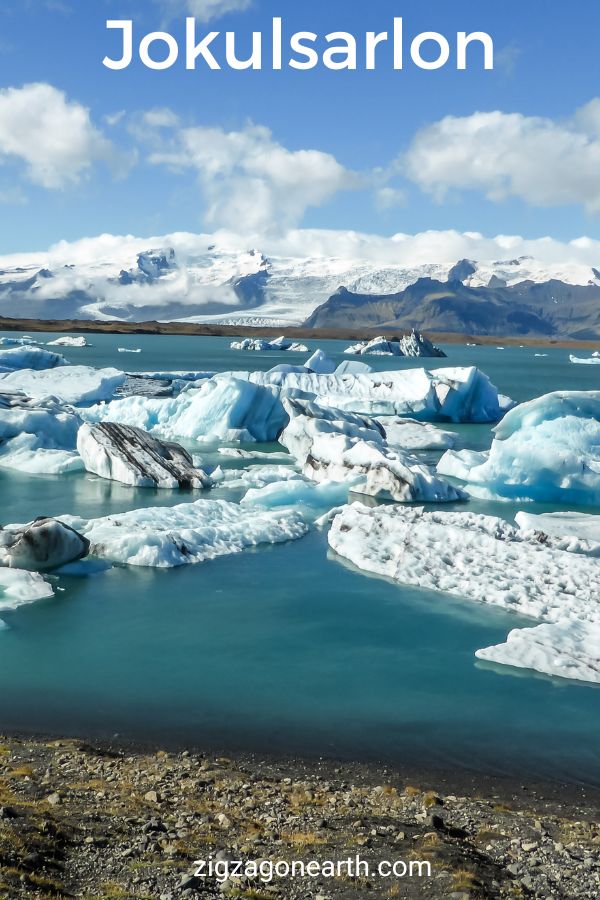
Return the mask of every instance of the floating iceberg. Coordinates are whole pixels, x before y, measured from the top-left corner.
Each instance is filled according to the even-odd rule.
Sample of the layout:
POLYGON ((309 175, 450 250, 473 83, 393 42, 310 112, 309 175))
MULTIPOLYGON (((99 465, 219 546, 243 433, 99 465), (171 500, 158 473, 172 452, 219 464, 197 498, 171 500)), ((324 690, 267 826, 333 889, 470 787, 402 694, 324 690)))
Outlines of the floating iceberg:
POLYGON ((316 482, 351 482, 355 492, 383 499, 390 499, 402 502, 428 501, 433 502, 451 502, 464 499, 466 495, 435 475, 429 467, 420 464, 418 460, 386 445, 383 427, 369 419, 329 408, 324 409, 309 401, 287 399, 283 402, 290 416, 290 422, 279 439, 289 450, 303 468, 303 475, 316 482))
POLYGON ((387 443, 390 447, 413 451, 440 450, 453 448, 459 436, 454 432, 444 430, 429 423, 406 418, 378 416, 375 421, 384 428, 387 443))
POLYGON ((89 404, 111 399, 117 389, 125 382, 126 376, 124 372, 113 368, 97 369, 85 366, 67 366, 59 370, 35 371, 27 369, 0 376, 0 391, 21 391, 31 397, 41 399, 53 397, 66 404, 77 405, 89 404))
POLYGON ((0 568, 0 611, 11 610, 28 603, 54 596, 54 591, 50 584, 38 573, 9 568, 0 568))
POLYGON ((142 397, 127 397, 86 411, 85 416, 90 421, 108 421, 131 425, 170 440, 185 438, 198 441, 250 441, 269 442, 275 440, 288 420, 276 390, 232 377, 225 376, 207 381, 198 389, 185 390, 175 398, 153 399, 142 397))
POLYGON ((479 659, 498 664, 533 670, 547 675, 600 684, 600 624, 568 620, 554 624, 543 624, 533 628, 523 629, 516 629, 510 632, 505 643, 479 650, 475 653, 479 659))
POLYGON ((400 339, 389 339, 383 336, 379 336, 369 341, 360 342, 347 348, 343 353, 359 355, 371 355, 442 358, 447 356, 444 352, 433 345, 431 341, 413 329, 409 336, 405 336, 400 339))
POLYGON ((308 352, 308 348, 304 344, 295 343, 282 336, 271 341, 263 339, 251 339, 249 338, 232 342, 230 346, 231 350, 252 351, 278 351, 301 352, 308 352))
POLYGON ((371 416, 403 416, 425 421, 473 422, 478 423, 497 422, 502 416, 506 406, 500 404, 498 392, 487 376, 475 367, 443 368, 430 371, 422 368, 357 374, 336 374, 252 372, 238 372, 215 376, 215 380, 231 376, 292 395, 316 400, 319 404, 371 416))
POLYGON ((126 348, 121 348, 121 347, 117 349, 119 353, 123 353, 138 354, 142 352, 141 348, 134 349, 126 348))
POLYGON ((77 348, 83 348, 91 346, 85 336, 64 336, 48 342, 46 346, 63 346, 77 348))
POLYGON ((293 507, 301 511, 304 506, 315 511, 317 516, 326 510, 343 505, 348 502, 348 495, 352 488, 351 480, 343 483, 325 481, 319 484, 315 484, 301 478, 297 478, 274 482, 262 488, 249 489, 241 501, 242 506, 258 506, 270 509, 275 509, 279 507, 293 507))
POLYGON ((14 469, 32 474, 59 474, 83 469, 83 464, 76 450, 77 433, 82 420, 73 412, 65 410, 54 400, 37 401, 18 393, 0 393, 0 467, 14 469))
POLYGON ((438 463, 438 473, 452 475, 466 481, 468 491, 474 496, 537 501, 586 506, 600 504, 600 392, 577 392, 561 391, 541 397, 512 409, 495 429, 495 437, 489 452, 449 451, 438 463))
POLYGON ((31 346, 40 343, 27 335, 22 337, 0 337, 0 346, 13 347, 31 346))
MULTIPOLYGON (((595 558, 566 551, 545 534, 521 531, 501 519, 464 512, 432 512, 399 506, 369 508, 356 504, 346 507, 335 517, 329 535, 329 543, 333 550, 363 570, 387 577, 397 582, 497 606, 557 626, 556 636, 566 622, 580 624, 585 632, 596 633, 600 625, 600 566, 595 558)), ((536 666, 536 655, 530 644, 536 641, 536 628, 522 632, 517 643, 512 637, 511 666, 519 656, 524 667, 536 666)), ((600 643, 585 640, 586 663, 600 670, 600 643)), ((569 678, 569 665, 560 673, 569 678)), ((583 677, 580 669, 575 677, 583 677)))
POLYGON ((0 529, 0 566, 30 570, 44 570, 56 568, 81 559, 88 555, 89 541, 74 530, 56 519, 41 517, 25 525, 10 525, 0 529))
POLYGON ((319 349, 317 349, 304 365, 305 368, 313 373, 321 375, 326 375, 333 374, 336 369, 336 364, 328 358, 324 352, 319 349))
POLYGON ((0 351, 0 373, 10 373, 22 370, 50 370, 55 368, 69 365, 68 361, 62 356, 35 346, 22 346, 0 351))
POLYGON ((191 456, 178 444, 158 441, 140 429, 108 422, 93 425, 85 424, 79 430, 77 442, 78 450, 87 470, 104 478, 140 488, 160 488, 169 489, 210 487, 211 481, 207 474, 194 466, 191 456))
POLYGON ((292 511, 271 512, 248 508, 221 500, 203 500, 167 508, 146 508, 97 519, 86 520, 71 516, 62 516, 61 520, 87 537, 91 542, 90 553, 116 563, 163 568, 199 563, 260 545, 280 543, 302 537, 309 529, 299 513, 292 511))
POLYGON ((220 489, 235 490, 261 489, 269 485, 286 481, 305 481, 300 473, 290 466, 280 465, 254 465, 244 469, 218 469, 210 475, 213 481, 220 489))
POLYGON ((587 365, 591 365, 600 364, 600 357, 594 355, 589 358, 580 358, 570 354, 570 362, 574 364, 587 365))

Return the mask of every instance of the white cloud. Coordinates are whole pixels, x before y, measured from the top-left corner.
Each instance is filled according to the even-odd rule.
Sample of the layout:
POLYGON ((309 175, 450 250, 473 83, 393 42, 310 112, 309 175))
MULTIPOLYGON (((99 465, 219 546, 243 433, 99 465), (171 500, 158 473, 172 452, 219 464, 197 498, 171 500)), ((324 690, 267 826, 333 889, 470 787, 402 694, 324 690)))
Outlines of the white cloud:
POLYGON ((541 117, 529 117, 518 113, 478 112, 466 117, 449 116, 421 130, 415 137, 408 151, 400 161, 406 175, 428 193, 442 201, 451 190, 480 190, 492 201, 501 201, 510 197, 518 197, 530 204, 542 207, 581 204, 591 213, 600 213, 600 100, 594 100, 565 122, 541 117))
POLYGON ((375 191, 375 204, 378 210, 383 211, 387 211, 391 209, 405 206, 407 202, 407 197, 406 192, 401 189, 386 186, 380 188, 375 191))
POLYGON ((166 165, 175 170, 191 169, 195 170, 207 204, 205 220, 211 226, 242 229, 249 234, 258 234, 299 225, 307 208, 322 205, 339 191, 359 186, 358 176, 344 167, 330 154, 315 150, 290 150, 275 141, 268 128, 250 123, 243 130, 227 132, 217 127, 189 127, 176 132, 169 146, 150 155, 150 163, 166 165))
POLYGON ((31 182, 49 189, 60 189, 79 182, 96 160, 114 161, 116 156, 113 146, 92 123, 88 109, 76 102, 68 100, 63 92, 48 84, 36 83, 19 88, 0 89, 0 163, 3 157, 17 157, 25 163, 27 176, 31 182))
POLYGON ((253 0, 158 0, 169 13, 174 14, 181 12, 187 12, 189 15, 194 16, 201 22, 205 23, 218 18, 228 13, 247 10, 252 4, 253 0))

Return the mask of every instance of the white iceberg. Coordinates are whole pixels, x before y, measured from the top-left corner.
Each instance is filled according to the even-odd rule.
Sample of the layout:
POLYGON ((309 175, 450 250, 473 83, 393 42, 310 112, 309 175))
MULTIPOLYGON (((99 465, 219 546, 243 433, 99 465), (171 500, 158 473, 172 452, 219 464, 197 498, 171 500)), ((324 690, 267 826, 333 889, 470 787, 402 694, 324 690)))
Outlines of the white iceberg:
POLYGON ((191 457, 184 448, 175 443, 158 441, 141 429, 108 422, 93 425, 83 424, 78 433, 77 448, 87 470, 101 477, 140 488, 155 488, 170 489, 191 488, 200 489, 211 486, 211 480, 204 471, 195 467, 191 457))
POLYGON ((336 369, 336 364, 328 358, 324 352, 319 349, 317 349, 304 365, 304 368, 316 374, 323 375, 333 374, 336 369))
POLYGON ((449 451, 439 462, 438 473, 452 475, 466 481, 467 490, 474 496, 535 501, 583 506, 600 505, 600 392, 559 391, 541 397, 512 409, 494 430, 495 436, 489 452, 449 451))
MULTIPOLYGON (((553 540, 544 534, 521 531, 501 519, 464 512, 432 512, 399 506, 369 508, 356 504, 346 507, 335 517, 329 535, 329 543, 333 550, 363 570, 389 578, 397 582, 500 607, 562 628, 565 622, 578 623, 592 635, 600 626, 600 566, 594 557, 560 549, 560 539, 553 540)), ((535 655, 529 643, 536 640, 535 629, 526 629, 519 639, 520 654, 524 667, 531 667, 535 655)), ((586 663, 600 669, 600 644, 586 640, 586 663)), ((562 675, 569 678, 569 667, 564 665, 562 675)))
POLYGON ((65 410, 54 400, 37 401, 18 393, 0 393, 0 467, 14 469, 31 474, 59 474, 83 469, 83 464, 76 450, 77 435, 81 421, 74 411, 65 410))
POLYGON ((126 376, 124 372, 113 368, 98 369, 85 366, 66 366, 58 370, 34 371, 27 369, 0 376, 0 391, 20 391, 33 398, 41 399, 53 397, 65 404, 77 405, 90 404, 111 399, 119 387, 125 382, 126 376))
POLYGON ((88 554, 89 542, 80 534, 56 519, 41 517, 25 525, 10 525, 0 529, 0 566, 27 570, 52 569, 82 559, 88 554))
POLYGON ((282 336, 272 340, 247 338, 239 341, 231 342, 230 349, 240 351, 276 351, 299 352, 308 352, 308 348, 304 344, 295 343, 282 336))
POLYGON ((543 624, 529 629, 516 629, 510 632, 505 643, 479 650, 475 654, 479 659, 497 664, 532 670, 551 676, 559 677, 600 684, 600 623, 590 623, 569 620, 553 624, 543 624))
POLYGON ((51 341, 47 342, 46 346, 63 346, 77 348, 83 348, 91 346, 85 336, 63 336, 51 341))
POLYGON ((118 350, 119 353, 123 353, 138 354, 142 352, 141 348, 132 349, 119 347, 118 350))
POLYGON ((363 341, 348 347, 344 352, 345 354, 364 355, 372 355, 406 357, 446 357, 445 353, 433 345, 430 340, 413 329, 410 335, 404 336, 400 339, 390 339, 380 335, 368 341, 363 341))
POLYGON ((403 416, 425 421, 469 422, 478 423, 496 422, 503 416, 504 406, 500 405, 498 391, 485 374, 475 367, 430 369, 421 368, 357 374, 335 374, 260 372, 238 372, 215 376, 215 380, 233 376, 289 395, 315 399, 319 404, 370 416, 403 416))
POLYGON ((261 489, 268 485, 290 481, 305 481, 300 473, 290 466, 280 465, 253 465, 243 469, 218 469, 211 473, 211 478, 214 484, 223 489, 238 491, 238 490, 261 489))
POLYGON ((281 443, 287 447, 300 465, 305 476, 316 482, 350 482, 355 492, 383 499, 390 499, 402 502, 451 502, 464 499, 464 493, 436 476, 432 470, 404 452, 387 445, 383 427, 371 419, 320 406, 309 401, 289 398, 283 401, 291 420, 280 436, 281 443))
POLYGON ((444 430, 432 424, 407 418, 378 416, 375 421, 383 427, 387 444, 393 448, 412 451, 441 450, 453 448, 459 436, 454 432, 444 430))
POLYGON ((166 508, 146 508, 96 519, 86 520, 71 516, 60 516, 61 520, 91 540, 90 553, 113 562, 131 565, 166 568, 199 563, 260 545, 280 543, 302 537, 309 530, 301 515, 294 511, 260 511, 222 500, 202 500, 166 508))
POLYGON ((580 552, 600 557, 600 515, 594 515, 571 512, 560 512, 540 514, 533 514, 523 511, 519 511, 514 518, 521 531, 540 532, 561 540, 557 543, 565 549, 574 552, 580 552))
POLYGON ((86 411, 85 416, 89 421, 110 421, 141 428, 154 435, 173 440, 185 438, 196 441, 253 441, 268 442, 276 440, 286 421, 286 415, 276 390, 259 386, 247 381, 229 377, 205 381, 199 389, 189 388, 174 398, 156 399, 141 397, 127 397, 86 411))
POLYGON ((301 512, 306 507, 315 512, 311 519, 321 515, 323 510, 329 510, 347 503, 349 494, 352 490, 352 481, 347 481, 343 483, 325 481, 319 484, 315 484, 299 477, 297 478, 274 482, 263 487, 250 489, 241 501, 242 506, 258 506, 270 509, 275 509, 279 507, 293 507, 301 512))
POLYGON ((55 368, 69 365, 68 361, 61 355, 48 351, 36 346, 22 346, 0 351, 0 373, 10 373, 22 370, 51 370, 55 368))
POLYGON ((0 568, 0 611, 14 610, 19 606, 54 596, 53 588, 39 573, 10 568, 0 568))
POLYGON ((580 358, 570 354, 570 362, 574 364, 585 365, 591 365, 600 364, 600 357, 593 355, 589 358, 580 358))

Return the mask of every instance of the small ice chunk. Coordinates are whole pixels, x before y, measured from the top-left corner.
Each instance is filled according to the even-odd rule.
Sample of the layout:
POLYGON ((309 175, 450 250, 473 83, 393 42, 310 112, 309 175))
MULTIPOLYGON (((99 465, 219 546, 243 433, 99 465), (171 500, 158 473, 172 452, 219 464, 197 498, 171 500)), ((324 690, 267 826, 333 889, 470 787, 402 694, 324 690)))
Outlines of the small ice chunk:
POLYGON ((334 373, 336 369, 335 363, 329 359, 323 351, 318 348, 303 366, 307 369, 316 374, 325 375, 334 373))
POLYGON ((0 568, 0 610, 10 610, 15 609, 19 606, 54 596, 54 591, 50 584, 38 573, 11 568, 0 568))
POLYGON ((67 563, 82 559, 88 554, 89 542, 74 529, 55 519, 41 517, 25 525, 10 525, 0 528, 0 566, 30 570, 43 570, 57 568, 67 563))

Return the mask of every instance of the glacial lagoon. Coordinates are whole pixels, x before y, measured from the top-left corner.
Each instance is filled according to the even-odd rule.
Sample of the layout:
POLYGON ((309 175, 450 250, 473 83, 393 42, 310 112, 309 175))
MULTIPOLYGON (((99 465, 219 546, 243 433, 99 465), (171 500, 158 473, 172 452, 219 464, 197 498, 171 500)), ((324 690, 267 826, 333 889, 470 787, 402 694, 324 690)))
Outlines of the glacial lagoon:
MULTIPOLYGON (((119 566, 89 574, 53 577, 56 597, 1 614, 8 627, 0 636, 0 729, 124 738, 227 749, 367 759, 600 783, 600 693, 598 687, 477 662, 474 651, 504 641, 509 630, 529 622, 503 611, 370 577, 345 564, 329 551, 325 531, 313 530, 303 539, 167 571, 119 566)), ((58 348, 73 364, 118 367, 130 372, 261 370, 296 361, 287 353, 231 352, 228 338, 93 335, 87 348, 58 348), (118 353, 119 346, 142 353, 118 353)), ((0 469, 2 523, 70 513, 89 518, 146 506, 174 505, 193 497, 167 491, 139 490, 78 472, 65 476, 31 476, 0 469)), ((373 369, 478 365, 503 393, 520 402, 557 389, 591 390, 600 388, 600 367, 571 365, 568 350, 447 345, 448 361, 367 357, 373 369)), ((445 425, 460 434, 462 444, 476 450, 489 446, 491 437, 488 425, 445 425)), ((472 500, 468 508, 512 520, 520 505, 472 500)), ((219 456, 216 446, 199 449, 205 462, 240 468, 250 461, 219 456)), ((340 362, 346 342, 305 341, 311 351, 318 346, 340 362)), ((550 512, 558 507, 528 503, 529 512, 550 512)), ((276 452, 277 444, 259 448, 276 452)), ((41 342, 54 337, 35 334, 41 342)))

